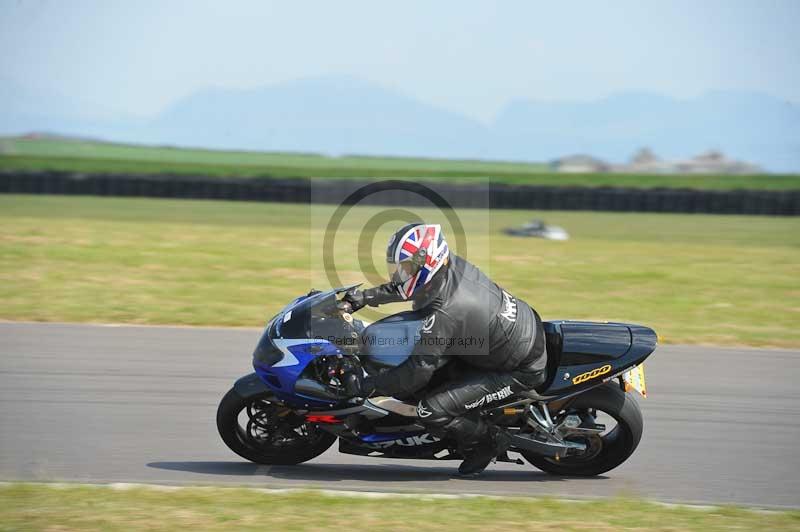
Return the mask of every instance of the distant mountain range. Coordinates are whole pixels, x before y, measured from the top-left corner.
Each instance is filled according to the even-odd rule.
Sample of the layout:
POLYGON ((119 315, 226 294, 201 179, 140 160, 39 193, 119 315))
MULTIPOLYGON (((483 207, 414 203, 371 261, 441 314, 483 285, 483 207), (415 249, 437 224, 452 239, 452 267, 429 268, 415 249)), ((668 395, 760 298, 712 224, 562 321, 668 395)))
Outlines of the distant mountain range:
POLYGON ((615 162, 626 161, 638 147, 647 146, 666 158, 682 158, 713 148, 773 171, 800 172, 800 106, 764 94, 745 92, 711 92, 695 99, 679 100, 648 92, 626 92, 591 102, 552 102, 523 100, 512 102, 489 124, 441 109, 379 85, 341 76, 295 80, 253 90, 206 89, 180 100, 152 120, 146 121, 115 113, 47 91, 31 91, 14 84, 0 81, 0 134, 18 134, 36 130, 102 138, 113 141, 246 150, 319 152, 329 154, 352 154, 546 161, 568 154, 585 153, 615 162))

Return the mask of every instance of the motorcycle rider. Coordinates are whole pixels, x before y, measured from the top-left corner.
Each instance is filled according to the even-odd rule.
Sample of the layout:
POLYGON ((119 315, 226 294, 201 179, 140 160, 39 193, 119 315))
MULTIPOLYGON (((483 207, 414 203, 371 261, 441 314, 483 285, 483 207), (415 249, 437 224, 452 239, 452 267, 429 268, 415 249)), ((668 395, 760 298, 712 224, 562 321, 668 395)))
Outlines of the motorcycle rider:
POLYGON ((447 433, 457 441, 464 460, 458 469, 461 475, 474 475, 484 470, 504 449, 499 437, 478 414, 482 407, 522 391, 532 389, 545 381, 547 359, 544 331, 540 317, 530 306, 501 288, 465 259, 450 253, 440 226, 413 222, 401 228, 389 240, 386 257, 390 278, 388 283, 361 291, 355 289, 347 292, 343 298, 355 311, 367 305, 373 306, 410 300, 422 319, 422 326, 412 354, 400 365, 356 381, 357 396, 409 396, 425 387, 437 371, 452 361, 458 361, 460 370, 446 382, 430 391, 418 402, 417 411, 421 422, 434 434, 447 433))

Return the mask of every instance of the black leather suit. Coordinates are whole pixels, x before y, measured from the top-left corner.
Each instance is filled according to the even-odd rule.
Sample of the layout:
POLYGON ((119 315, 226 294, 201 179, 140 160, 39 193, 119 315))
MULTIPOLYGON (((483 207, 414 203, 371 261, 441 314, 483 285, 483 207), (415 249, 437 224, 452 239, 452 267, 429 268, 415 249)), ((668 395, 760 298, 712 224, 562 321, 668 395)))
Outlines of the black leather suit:
MULTIPOLYGON (((374 388, 373 395, 409 396, 426 386, 437 371, 449 364, 448 375, 444 383, 428 392, 418 404, 419 419, 435 433, 448 432, 462 442, 476 441, 484 436, 486 428, 475 413, 516 393, 533 388, 544 381, 547 358, 541 321, 533 309, 498 286, 473 265, 458 256, 451 255, 449 264, 430 282, 432 286, 415 298, 413 308, 423 316, 423 325, 411 356, 402 364, 367 379, 367 387, 374 388)), ((403 300, 391 283, 363 291, 365 302, 372 306, 403 300)))

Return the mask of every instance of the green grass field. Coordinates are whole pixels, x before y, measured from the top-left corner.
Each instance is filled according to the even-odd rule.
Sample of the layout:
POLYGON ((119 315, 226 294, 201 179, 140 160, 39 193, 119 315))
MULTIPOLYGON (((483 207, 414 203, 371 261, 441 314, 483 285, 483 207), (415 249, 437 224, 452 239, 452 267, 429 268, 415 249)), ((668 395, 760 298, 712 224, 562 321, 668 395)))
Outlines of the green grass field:
POLYGON ((684 530, 713 531, 742 530, 800 530, 800 512, 759 512, 731 507, 712 508, 670 507, 632 499, 574 502, 545 499, 518 499, 477 498, 455 499, 392 496, 377 498, 335 496, 318 492, 270 493, 248 489, 187 488, 178 490, 143 488, 119 490, 106 487, 57 486, 42 484, 0 486, 0 531, 57 530, 96 530, 103 531, 130 530, 350 530, 356 527, 367 530, 415 531, 470 530, 570 531, 593 530, 667 531, 684 530))
POLYGON ((546 164, 435 159, 349 156, 339 157, 330 157, 309 153, 292 153, 213 150, 143 146, 87 141, 42 138, 38 139, 14 138, 0 138, 0 154, 39 157, 71 158, 144 162, 163 164, 193 164, 207 166, 254 168, 296 168, 321 171, 366 168, 376 171, 394 171, 422 173, 429 172, 451 172, 482 173, 493 172, 528 173, 539 172, 547 169, 546 164))
POLYGON ((0 137, 0 170, 58 170, 88 173, 120 173, 201 175, 219 177, 263 177, 372 178, 424 179, 430 181, 464 182, 487 181, 512 184, 582 186, 594 187, 609 186, 642 188, 749 189, 778 190, 800 189, 800 175, 764 175, 742 176, 697 175, 554 174, 546 164, 534 163, 352 156, 330 157, 312 154, 247 152, 230 152, 210 150, 139 146, 97 142, 43 138, 36 139, 0 137))
MULTIPOLYGON (((331 210, 315 207, 313 219, 307 206, 240 202, 2 195, 0 207, 0 319, 16 320, 243 326, 259 326, 289 300, 313 286, 326 288, 321 261, 312 253, 323 239, 322 225, 331 210)), ((629 321, 653 326, 668 342, 800 347, 800 218, 563 212, 485 211, 457 211, 470 237, 468 256, 500 284, 532 304, 547 319, 564 318, 629 321), (566 242, 514 238, 501 234, 501 229, 537 216, 567 229, 573 238, 566 242)), ((364 281, 358 261, 366 255, 381 272, 381 251, 392 225, 380 226, 369 250, 360 254, 355 246, 365 222, 381 209, 356 207, 336 235, 337 267, 343 282, 364 281)), ((427 220, 445 222, 440 214, 424 209, 412 209, 427 220)))

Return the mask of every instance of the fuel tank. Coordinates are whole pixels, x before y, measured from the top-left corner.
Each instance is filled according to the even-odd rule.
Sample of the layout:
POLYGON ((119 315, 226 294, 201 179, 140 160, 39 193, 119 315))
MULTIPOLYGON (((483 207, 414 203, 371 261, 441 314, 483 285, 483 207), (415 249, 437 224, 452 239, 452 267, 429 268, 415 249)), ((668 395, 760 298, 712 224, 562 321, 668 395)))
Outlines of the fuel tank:
POLYGON ((404 361, 412 352, 422 324, 422 320, 418 313, 413 311, 408 311, 393 315, 378 321, 366 327, 361 336, 362 346, 361 353, 366 356, 361 357, 362 363, 370 374, 384 368, 396 366, 404 361))

